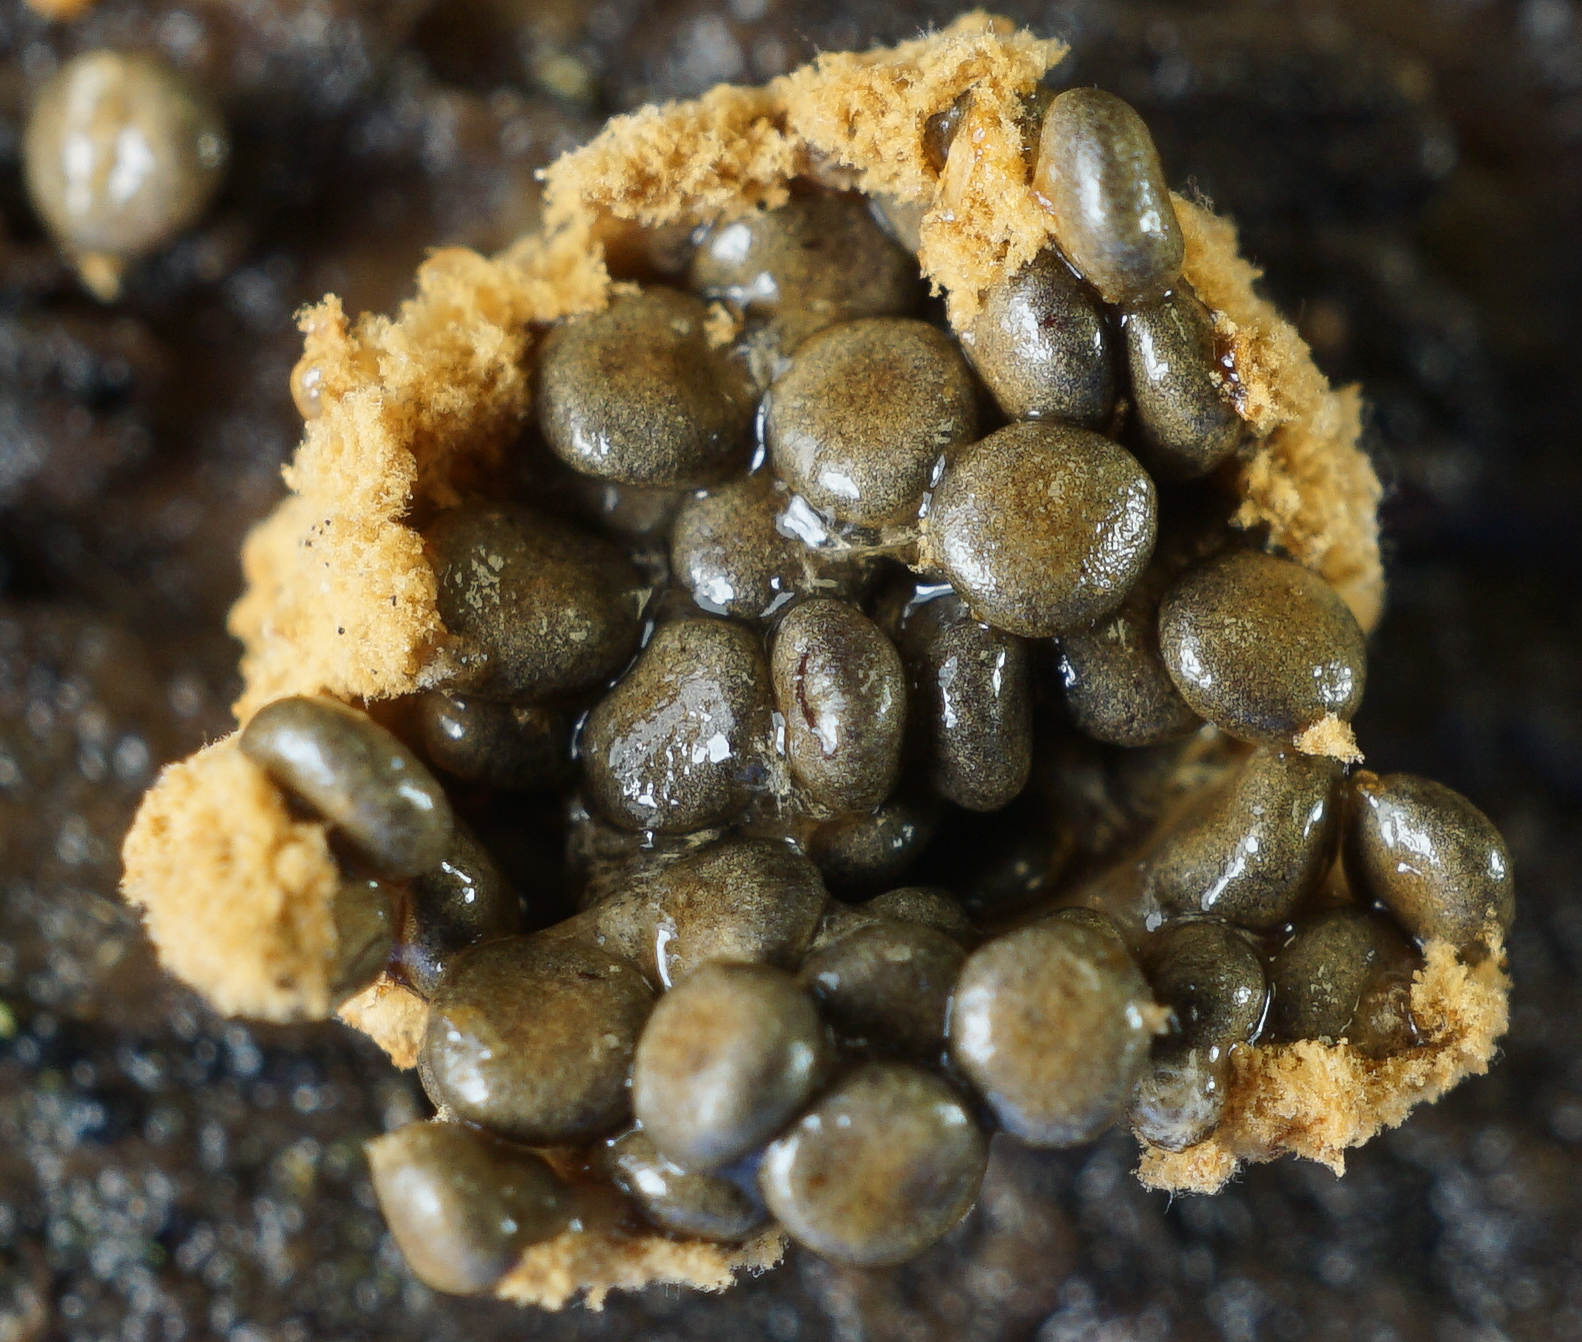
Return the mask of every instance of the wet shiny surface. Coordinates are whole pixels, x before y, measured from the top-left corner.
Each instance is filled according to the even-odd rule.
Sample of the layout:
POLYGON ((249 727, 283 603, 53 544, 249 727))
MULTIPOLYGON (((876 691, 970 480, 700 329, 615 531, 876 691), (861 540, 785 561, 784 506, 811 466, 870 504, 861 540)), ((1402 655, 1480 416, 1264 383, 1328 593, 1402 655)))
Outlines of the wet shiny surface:
POLYGON ((1210 471, 1235 449, 1247 430, 1220 383, 1227 380, 1226 370, 1218 361, 1212 315, 1181 279, 1169 293, 1156 299, 1135 304, 1126 311, 1122 321, 1133 399, 1141 433, 1147 448, 1143 458, 1152 471, 1168 479, 1194 478, 1210 471))
POLYGON ((914 260, 884 236, 861 195, 798 196, 776 210, 748 215, 711 230, 694 253, 689 277, 692 287, 710 297, 729 299, 753 315, 772 317, 781 351, 789 354, 802 340, 836 322, 909 313, 921 295, 914 260))
POLYGON ((463 686, 510 699, 531 699, 589 687, 618 670, 637 644, 643 589, 638 573, 606 542, 530 508, 475 505, 447 511, 423 533, 438 583, 437 608, 448 632, 463 640, 463 686))
POLYGON ((858 587, 865 567, 859 562, 822 561, 797 539, 781 530, 776 518, 790 503, 790 495, 765 472, 726 484, 704 496, 687 499, 677 515, 671 543, 671 568, 704 611, 746 619, 766 619, 785 609, 796 596, 844 596, 858 587))
POLYGON ((1163 842, 1147 873, 1150 886, 1163 906, 1177 912, 1213 914, 1252 928, 1269 928, 1285 922, 1323 879, 1336 852, 1342 808, 1342 768, 1337 761, 1264 747, 1250 755, 1226 787, 1186 817, 1172 836, 1163 842))
POLYGON ((278 700, 257 712, 239 738, 240 748, 288 792, 325 818, 375 873, 397 879, 422 874, 443 858, 454 829, 453 812, 443 791, 420 760, 394 736, 363 713, 328 698, 300 697, 278 700))
MULTIPOLYGON (((1269 972, 1272 1000, 1269 1023, 1272 1037, 1281 1041, 1305 1038, 1351 1038, 1377 1052, 1389 1051, 1376 1036, 1391 1023, 1374 1020, 1370 1008, 1390 1008, 1387 980, 1408 981, 1416 960, 1409 946, 1391 924, 1376 915, 1352 909, 1336 909, 1302 923, 1272 962, 1269 972)), ((1405 1043, 1410 1043, 1410 1021, 1402 1022, 1405 1043)))
POLYGON ((755 787, 763 784, 770 735, 770 688, 767 664, 757 640, 749 631, 721 620, 683 620, 661 628, 638 660, 589 717, 583 736, 584 770, 590 789, 608 818, 634 829, 685 832, 728 821, 745 805, 755 787))
POLYGON ((1163 290, 1178 274, 1185 246, 1169 198, 1167 180, 1147 125, 1135 110, 1113 94, 1100 89, 1071 88, 1058 95, 1045 113, 1032 187, 1051 214, 1054 235, 1066 257, 1108 303, 1132 302, 1163 290))
POLYGON ((936 1056, 943 1047, 948 1006, 965 953, 958 941, 936 928, 917 923, 879 921, 858 929, 814 951, 804 963, 799 975, 844 1040, 870 1046, 881 1054, 891 1052, 925 1058, 936 1056))
POLYGON ((658 1227, 682 1235, 727 1242, 741 1241, 761 1226, 767 1215, 755 1198, 736 1183, 722 1176, 686 1171, 659 1153, 647 1133, 636 1130, 611 1141, 599 1161, 614 1183, 640 1206, 646 1216, 658 1227))
POLYGON ((1098 740, 1129 747, 1152 745, 1178 738, 1201 726, 1201 720, 1180 695, 1160 657, 1157 632, 1158 602, 1166 579, 1157 558, 1116 610, 1100 618, 1091 628, 1067 631, 1059 637, 1059 672, 1068 713, 1078 729, 1098 740))
POLYGON ((948 335, 918 320, 871 319, 831 327, 799 348, 790 366, 770 390, 764 429, 771 458, 782 479, 815 508, 840 521, 870 526, 908 522, 914 519, 940 459, 975 436, 976 425, 975 395, 967 365, 948 335))
POLYGON ((1460 794, 1430 780, 1407 774, 1379 776, 1364 771, 1352 781, 1346 840, 1347 870, 1362 896, 1377 899, 1412 936, 1442 938, 1462 946, 1508 932, 1515 912, 1514 878, 1508 846, 1487 817, 1460 794))
POLYGON ((988 1146, 964 1102, 948 1084, 931 1073, 897 1064, 871 1064, 851 1072, 766 1151, 758 1180, 769 1209, 796 1240, 834 1262, 878 1267, 908 1259, 944 1234, 971 1206, 983 1176, 988 1146))
POLYGON ((928 520, 930 540, 942 568, 979 620, 1025 637, 1044 637, 1091 622, 1119 605, 1151 555, 1156 531, 1155 486, 1132 457, 1113 442, 1079 429, 1023 422, 998 431, 961 453, 947 468, 934 496, 928 520))
POLYGON ((425 996, 432 995, 454 955, 474 943, 517 931, 521 921, 518 895, 487 850, 467 826, 458 823, 449 850, 437 865, 408 884, 399 955, 400 968, 409 983, 425 996))
POLYGON ((547 338, 540 356, 538 411, 544 439, 565 462, 589 475, 635 486, 702 485, 725 474, 745 452, 754 396, 746 369, 710 347, 704 333, 708 309, 698 300, 670 289, 654 288, 634 296, 618 297, 606 311, 560 325, 547 338))
POLYGON ((907 712, 906 680, 899 653, 878 626, 850 605, 832 600, 812 600, 796 607, 777 626, 770 651, 770 669, 778 709, 784 721, 785 751, 791 770, 818 802, 836 812, 867 811, 883 802, 895 786, 907 712))
POLYGON ((1102 431, 1113 412, 1118 379, 1108 322, 1097 296, 1074 275, 1057 249, 1050 248, 987 293, 983 309, 962 341, 970 359, 1008 419, 1052 419, 1102 431))
POLYGON ((1233 552, 1210 560, 1187 572, 1167 593, 1160 608, 1160 644, 1165 664, 1183 697, 1194 710, 1230 734, 1251 741, 1287 741, 1328 714, 1349 721, 1361 703, 1366 676, 1366 650, 1362 633, 1342 600, 1321 578, 1291 561, 1252 552, 1233 552))
POLYGON ((1010 933, 980 948, 969 958, 958 981, 949 1025, 951 1057, 983 1096, 1004 1128, 1034 1147, 1062 1147, 1088 1140, 1116 1119, 1145 1064, 1152 1033, 1142 1012, 1151 1002, 1144 978, 1118 939, 1068 920, 1048 919, 1010 933))
POLYGON ((539 789, 562 783, 571 768, 569 715, 559 707, 533 704, 512 704, 444 691, 432 691, 422 696, 420 709, 423 746, 428 757, 437 767, 463 780, 508 790, 539 789))
POLYGON ((371 1142, 368 1153, 374 1193, 397 1244, 418 1277, 436 1290, 467 1295, 488 1290, 511 1267, 522 1248, 563 1230, 576 1209, 572 1194, 536 1154, 472 1128, 449 1123, 410 1123, 371 1142))
POLYGON ((1155 999, 1175 1013, 1175 1031, 1187 1046, 1226 1050, 1232 1045, 1256 1039, 1264 1026, 1269 1000, 1262 949, 1248 932, 1214 918, 1173 921, 1147 942, 1143 965, 1155 999))
POLYGON ((655 873, 644 874, 629 888, 620 890, 596 912, 601 926, 616 921, 635 930, 634 954, 651 978, 668 988, 708 960, 766 964, 788 969, 795 966, 814 934, 828 897, 816 867, 787 844, 774 840, 729 838, 691 852, 655 873))
POLYGON ((1229 1074, 1228 1058, 1216 1049, 1175 1047, 1156 1052, 1133 1093, 1126 1118, 1135 1136, 1165 1150, 1182 1151, 1204 1140, 1217 1128, 1224 1111, 1229 1074))
POLYGON ((639 1040, 632 1071, 633 1113, 660 1151, 688 1170, 712 1171, 747 1154, 771 1137, 811 1096, 826 1064, 824 1026, 811 1000, 791 975, 767 966, 713 962, 700 966, 661 997, 639 1040))
POLYGON ((1028 649, 1021 639, 978 623, 960 598, 948 592, 911 609, 899 637, 912 686, 911 729, 928 768, 930 781, 940 796, 970 810, 992 811, 1009 804, 1025 787, 1033 758, 1032 673, 1028 649))
POLYGON ((868 814, 843 817, 820 825, 807 839, 808 854, 834 889, 869 893, 898 879, 921 854, 938 828, 939 801, 927 795, 911 795, 903 790, 868 814))
POLYGON ((565 1144, 603 1135, 623 1122, 630 1112, 627 1078, 638 1036, 652 1004, 652 994, 635 967, 590 945, 513 936, 479 945, 454 962, 431 1003, 423 1044, 422 1068, 433 1098, 464 1120, 478 1123, 503 1136, 538 1145, 565 1144))

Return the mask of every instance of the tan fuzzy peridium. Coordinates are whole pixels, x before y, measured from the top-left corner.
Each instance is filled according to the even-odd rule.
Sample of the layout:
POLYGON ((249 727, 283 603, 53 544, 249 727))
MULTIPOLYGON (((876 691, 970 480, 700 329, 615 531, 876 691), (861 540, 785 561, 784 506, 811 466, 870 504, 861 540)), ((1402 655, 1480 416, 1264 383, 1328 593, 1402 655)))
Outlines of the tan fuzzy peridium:
POLYGON ((309 361, 321 376, 321 413, 306 424, 303 442, 284 474, 292 493, 248 537, 242 550, 246 590, 230 613, 229 628, 243 643, 243 694, 235 709, 241 721, 272 699, 297 693, 327 693, 348 700, 393 698, 430 684, 447 670, 450 644, 435 607, 436 585, 416 531, 407 524, 413 506, 447 506, 459 500, 459 490, 497 462, 518 431, 530 401, 531 324, 603 305, 608 277, 586 238, 565 235, 531 240, 492 260, 460 248, 436 252, 418 269, 417 296, 403 304, 397 320, 367 314, 349 323, 333 295, 301 315, 309 361))
POLYGON ((222 1013, 280 1022, 324 1018, 331 1010, 330 975, 337 946, 330 904, 340 880, 322 823, 298 820, 289 813, 284 798, 265 773, 238 749, 234 735, 164 769, 144 800, 123 845, 125 899, 143 912, 149 934, 166 969, 202 993, 222 1013))
POLYGON ((394 1065, 404 1070, 416 1067, 427 1018, 427 1004, 415 991, 384 973, 368 987, 342 1003, 336 1014, 343 1022, 367 1035, 385 1051, 394 1065))
POLYGON ((1177 1192, 1217 1193, 1241 1166, 1293 1154, 1322 1163, 1339 1175, 1344 1171, 1346 1150, 1365 1143, 1384 1129, 1400 1125, 1417 1105, 1434 1101, 1466 1077, 1486 1073, 1496 1042, 1507 1030, 1509 981, 1502 969, 1502 948, 1497 938, 1491 952, 1477 964, 1464 964, 1451 944, 1430 942, 1411 991, 1411 1013, 1426 1038, 1424 1045, 1381 1059, 1368 1058, 1342 1043, 1315 1041, 1237 1049, 1231 1054, 1232 1074, 1224 1118, 1211 1138, 1178 1154, 1145 1145, 1137 1175, 1146 1186, 1177 1192))
POLYGON ((496 1296, 520 1304, 558 1310, 581 1294, 585 1306, 598 1312, 611 1289, 636 1290, 655 1285, 679 1285, 710 1292, 726 1291, 742 1271, 757 1274, 775 1266, 784 1255, 785 1239, 777 1230, 768 1230, 739 1245, 728 1245, 699 1240, 682 1240, 660 1235, 632 1235, 591 1229, 566 1232, 526 1250, 519 1262, 496 1287, 496 1296))
POLYGON ((1327 756, 1349 763, 1361 762, 1363 757, 1350 724, 1341 720, 1332 714, 1328 714, 1296 736, 1294 743, 1299 751, 1305 754, 1327 756))
POLYGON ((1346 600, 1364 631, 1372 630, 1382 613, 1384 588, 1377 515, 1383 489, 1361 446, 1362 400, 1357 387, 1331 388, 1292 324, 1255 290, 1261 272, 1238 253, 1234 224, 1179 196, 1173 200, 1186 243, 1183 272, 1203 302, 1216 314, 1216 335, 1233 374, 1226 389, 1255 438, 1252 451, 1242 459, 1237 485, 1243 500, 1233 522, 1248 529, 1267 527, 1270 538, 1300 562, 1322 574, 1346 600))

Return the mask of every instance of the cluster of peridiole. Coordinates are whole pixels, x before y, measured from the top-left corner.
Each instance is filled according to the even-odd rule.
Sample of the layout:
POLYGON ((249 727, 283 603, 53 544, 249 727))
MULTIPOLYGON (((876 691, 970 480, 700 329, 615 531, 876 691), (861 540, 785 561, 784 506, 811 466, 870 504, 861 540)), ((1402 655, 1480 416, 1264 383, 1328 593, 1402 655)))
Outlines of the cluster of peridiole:
MULTIPOLYGON (((1148 130, 1119 99, 1081 88, 1029 108, 1029 151, 1058 245, 1001 283, 959 341, 929 309, 901 221, 811 184, 784 204, 682 241, 660 238, 606 311, 562 321, 539 351, 538 424, 517 453, 515 486, 432 515, 424 532, 446 627, 463 647, 452 687, 426 692, 393 731, 330 699, 281 699, 250 720, 240 745, 292 799, 328 820, 343 864, 340 993, 351 994, 386 968, 429 1002, 420 1076, 439 1113, 372 1144, 374 1184, 396 1237, 423 1279, 452 1292, 488 1290, 530 1243, 595 1220, 733 1242, 773 1224, 821 1255, 859 1265, 897 1264, 937 1241, 975 1200, 996 1126, 1039 1148, 1084 1143, 1122 1119, 1151 1144, 1180 1151, 1215 1130, 1232 1049, 1255 1040, 1341 1039, 1376 1057, 1415 1047, 1410 978, 1428 938, 1476 950, 1509 924, 1512 888, 1501 838, 1469 802, 1427 780, 1360 773, 1300 747, 1321 724, 1348 721, 1364 691, 1364 635, 1324 579, 1228 526, 1220 467, 1242 441, 1233 372, 1216 352, 1212 318, 1179 275, 1183 245, 1148 130), (520 899, 458 813, 484 795, 558 794, 579 884, 574 908, 520 899)), ((950 113, 929 128, 942 153, 950 113)))

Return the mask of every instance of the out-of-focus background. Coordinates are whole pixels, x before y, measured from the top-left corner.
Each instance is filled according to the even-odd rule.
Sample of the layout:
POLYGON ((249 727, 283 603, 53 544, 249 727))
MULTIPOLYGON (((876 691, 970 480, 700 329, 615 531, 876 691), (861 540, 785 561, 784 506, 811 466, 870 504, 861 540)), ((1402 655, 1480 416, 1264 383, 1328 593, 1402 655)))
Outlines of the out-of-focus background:
POLYGON ((501 245, 535 218, 534 170, 631 105, 774 76, 818 52, 903 38, 955 11, 907 0, 98 0, 70 23, 0 0, 0 1339, 226 1339, 230 1342, 572 1338, 1104 1342, 1178 1339, 1484 1342, 1582 1337, 1582 575, 1582 21, 1576 0, 1370 0, 1005 4, 1012 16, 1073 46, 1055 81, 1099 83, 1134 101, 1152 123, 1173 185, 1193 185, 1242 224, 1244 244, 1332 377, 1366 386, 1373 444, 1388 482, 1390 609, 1376 639, 1360 735, 1374 768, 1423 771, 1470 794, 1509 836, 1518 872, 1514 1027, 1494 1071, 1353 1157, 1346 1178, 1294 1162, 1250 1171, 1219 1198, 1170 1200, 1135 1186, 1129 1137, 1054 1156, 1001 1149, 979 1210, 947 1242, 911 1268, 865 1275, 801 1257, 719 1299, 661 1290, 556 1317, 434 1295, 409 1278, 374 1209, 359 1144, 422 1110, 418 1086, 342 1027, 261 1028, 223 1021, 162 977, 116 892, 120 833, 158 765, 227 730, 235 650, 221 631, 239 584, 237 542, 281 493, 278 471, 301 429, 287 392, 297 306, 333 289, 354 309, 392 307, 430 244, 501 245), (21 187, 20 130, 32 95, 66 57, 99 46, 157 51, 218 98, 235 144, 224 188, 200 225, 133 270, 114 306, 88 299, 45 237, 21 187))

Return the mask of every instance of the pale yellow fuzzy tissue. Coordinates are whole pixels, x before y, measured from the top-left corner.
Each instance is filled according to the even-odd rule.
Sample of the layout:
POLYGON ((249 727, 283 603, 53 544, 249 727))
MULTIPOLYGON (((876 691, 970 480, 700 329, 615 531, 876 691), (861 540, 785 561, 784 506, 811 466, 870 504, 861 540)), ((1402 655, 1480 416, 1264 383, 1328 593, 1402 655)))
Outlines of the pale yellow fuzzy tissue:
POLYGON ((201 992, 222 1013, 272 1021, 323 1018, 330 1011, 329 974, 337 944, 330 908, 340 878, 321 823, 293 819, 279 790, 237 747, 232 736, 164 770, 143 802, 123 847, 125 899, 142 909, 148 931, 166 969, 201 992))

